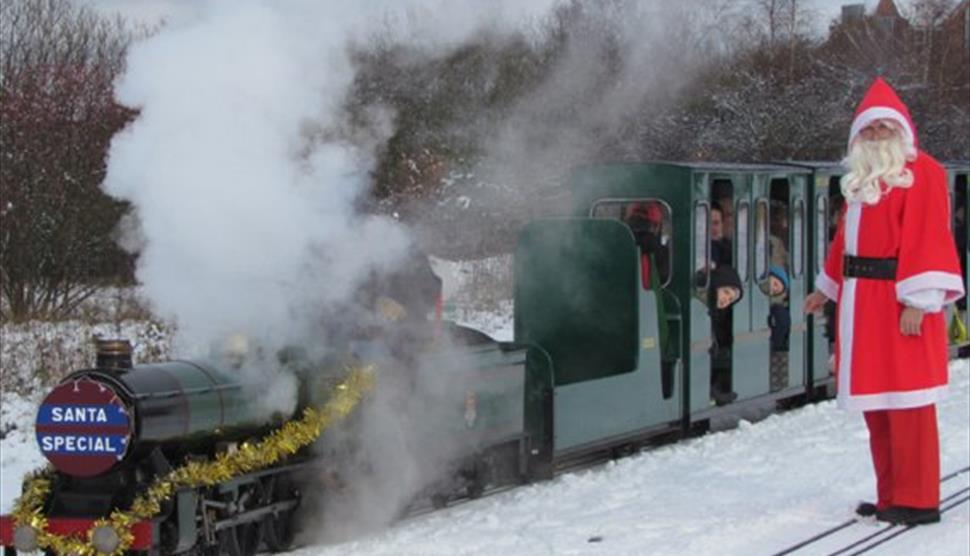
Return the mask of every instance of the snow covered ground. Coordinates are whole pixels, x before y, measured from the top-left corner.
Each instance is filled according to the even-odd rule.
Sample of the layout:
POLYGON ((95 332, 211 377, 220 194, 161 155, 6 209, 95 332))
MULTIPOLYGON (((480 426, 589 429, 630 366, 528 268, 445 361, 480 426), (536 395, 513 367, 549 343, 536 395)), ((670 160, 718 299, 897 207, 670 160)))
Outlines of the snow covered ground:
MULTIPOLYGON (((867 447, 867 434, 861 415, 838 410, 832 401, 773 416, 758 423, 645 452, 592 469, 560 476, 551 482, 526 486, 415 518, 370 537, 336 545, 307 547, 293 553, 298 556, 361 555, 614 555, 770 555, 849 518, 857 501, 873 498, 874 484, 867 447)), ((939 408, 943 474, 970 465, 970 362, 963 360, 951 363, 951 395, 939 408)), ((970 554, 970 504, 965 502, 944 514, 943 523, 916 529, 869 552, 887 555, 961 555, 970 554)), ((856 539, 878 530, 882 525, 860 524, 797 554, 827 554, 856 539)), ((970 474, 965 473, 943 484, 942 496, 970 486, 970 474)))
MULTIPOLYGON (((867 434, 860 414, 839 411, 832 401, 773 416, 761 422, 656 449, 590 469, 562 475, 549 482, 525 486, 409 519, 379 533, 340 544, 318 544, 293 551, 294 556, 364 555, 498 555, 507 556, 562 555, 769 555, 849 518, 857 501, 873 498, 874 483, 867 447, 867 434)), ((42 464, 29 427, 35 406, 32 400, 7 396, 2 401, 2 424, 20 423, 15 430, 5 430, 2 442, 2 511, 9 511, 23 473, 42 464)), ((970 465, 970 362, 963 360, 951 363, 951 394, 939 407, 943 474, 970 465)), ((941 524, 916 529, 877 548, 866 554, 967 555, 970 551, 970 505, 966 501, 946 513, 941 524)), ((875 524, 858 524, 798 554, 826 554, 882 527, 875 524)), ((466 314, 462 320, 502 339, 510 339, 509 315, 503 314, 466 314)), ((970 474, 965 473, 943 484, 943 497, 970 485, 970 474)))

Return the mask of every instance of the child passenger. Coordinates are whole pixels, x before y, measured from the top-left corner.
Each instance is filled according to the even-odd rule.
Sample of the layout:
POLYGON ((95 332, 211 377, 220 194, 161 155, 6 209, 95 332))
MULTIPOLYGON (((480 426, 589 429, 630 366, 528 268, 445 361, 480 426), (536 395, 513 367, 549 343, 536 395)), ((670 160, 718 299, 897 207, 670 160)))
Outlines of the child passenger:
POLYGON ((769 288, 770 302, 769 325, 771 333, 770 340, 770 390, 774 392, 783 389, 788 386, 788 357, 791 322, 788 300, 790 285, 788 274, 782 266, 772 265, 769 270, 769 288))
POLYGON ((713 338, 711 376, 711 397, 718 406, 733 402, 738 396, 732 389, 731 348, 733 343, 732 316, 731 308, 743 297, 743 288, 737 271, 732 266, 719 266, 710 271, 710 284, 708 305, 711 318, 713 338))

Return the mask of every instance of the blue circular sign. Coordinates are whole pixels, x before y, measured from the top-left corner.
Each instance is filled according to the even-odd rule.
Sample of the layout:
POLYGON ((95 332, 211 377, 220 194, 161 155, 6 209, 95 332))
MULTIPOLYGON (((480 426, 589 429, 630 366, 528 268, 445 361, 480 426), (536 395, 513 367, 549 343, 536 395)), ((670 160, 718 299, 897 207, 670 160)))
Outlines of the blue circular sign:
POLYGON ((108 471, 124 458, 131 440, 132 421, 125 404, 110 386, 89 378, 82 378, 61 383, 48 394, 39 408, 35 429, 37 441, 41 451, 57 469, 69 475, 85 477, 97 475, 108 471))

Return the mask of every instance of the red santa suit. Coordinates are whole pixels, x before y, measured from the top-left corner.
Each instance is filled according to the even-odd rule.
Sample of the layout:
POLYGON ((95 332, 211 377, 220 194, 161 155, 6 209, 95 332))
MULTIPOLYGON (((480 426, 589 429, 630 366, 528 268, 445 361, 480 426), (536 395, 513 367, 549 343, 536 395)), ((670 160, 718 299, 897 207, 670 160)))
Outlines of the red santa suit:
POLYGON ((917 149, 917 135, 907 108, 884 80, 877 79, 856 111, 849 138, 850 146, 862 129, 879 118, 899 122, 910 160, 906 166, 914 175, 911 187, 891 187, 876 204, 848 201, 822 273, 816 279, 816 288, 838 304, 836 350, 837 402, 844 409, 865 410, 879 490, 878 507, 899 506, 930 509, 939 505, 939 452, 934 403, 944 395, 948 380, 947 333, 942 306, 961 297, 964 289, 954 241, 949 227, 950 213, 945 171, 935 159, 917 149), (844 256, 897 260, 895 279, 844 277, 844 256), (900 330, 900 317, 905 305, 925 310, 920 336, 904 336, 900 330))

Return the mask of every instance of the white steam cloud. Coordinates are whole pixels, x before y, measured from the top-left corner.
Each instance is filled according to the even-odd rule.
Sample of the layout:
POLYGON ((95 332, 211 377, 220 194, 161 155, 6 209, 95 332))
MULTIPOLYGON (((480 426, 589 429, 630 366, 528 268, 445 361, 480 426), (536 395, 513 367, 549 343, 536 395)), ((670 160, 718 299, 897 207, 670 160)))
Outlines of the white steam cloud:
POLYGON ((181 334, 197 346, 238 331, 274 344, 297 336, 313 317, 313 310, 346 298, 366 272, 378 265, 392 265, 409 242, 404 229, 391 220, 354 214, 354 202, 367 187, 375 147, 391 134, 392 115, 376 111, 376 138, 339 138, 341 105, 355 75, 346 47, 379 35, 445 49, 484 28, 496 31, 545 12, 552 2, 435 2, 376 0, 357 2, 210 0, 173 19, 155 35, 132 47, 115 95, 121 103, 139 110, 138 119, 112 142, 105 191, 134 205, 140 254, 137 275, 156 311, 178 323, 181 334))
MULTIPOLYGON (((116 92, 119 102, 139 110, 138 118, 112 142, 105 188, 112 196, 132 202, 135 218, 127 220, 124 242, 140 251, 137 275, 157 313, 176 321, 184 342, 197 346, 242 335, 255 339, 262 357, 269 358, 282 343, 320 337, 321 317, 346 303, 372 269, 393 267, 410 246, 407 231, 393 220, 360 214, 354 208, 369 185, 376 152, 393 133, 395 114, 386 107, 371 107, 367 130, 349 133, 343 106, 355 76, 350 48, 376 40, 417 47, 423 55, 444 57, 480 32, 492 36, 534 29, 559 0, 361 0, 354 2, 306 0, 214 0, 199 2, 170 20, 157 34, 132 47, 116 92)), ((621 67, 605 70, 597 40, 576 38, 544 84, 511 107, 501 123, 489 122, 491 140, 484 145, 487 162, 521 176, 530 168, 562 168, 592 147, 599 131, 617 127, 647 99, 666 101, 676 93, 706 42, 700 41, 683 55, 676 44, 692 14, 656 0, 639 4, 619 0, 603 17, 621 29, 615 42, 623 52, 621 67), (576 91, 597 100, 579 114, 573 110, 576 91)), ((412 385, 396 385, 411 369, 382 368, 381 387, 353 430, 329 432, 327 439, 342 447, 340 433, 354 435, 362 455, 371 457, 363 469, 341 469, 341 475, 359 487, 330 502, 328 534, 341 537, 387 523, 437 479, 444 462, 453 460, 466 446, 452 440, 422 436, 427 421, 442 422, 441 408, 466 395, 461 382, 443 383, 437 360, 410 364, 424 371, 412 385)), ((242 363, 241 370, 269 383, 260 398, 271 409, 291 410, 296 387, 292 378, 267 373, 264 365, 242 363)), ((700 6, 700 0, 685 0, 687 6, 700 6)))

